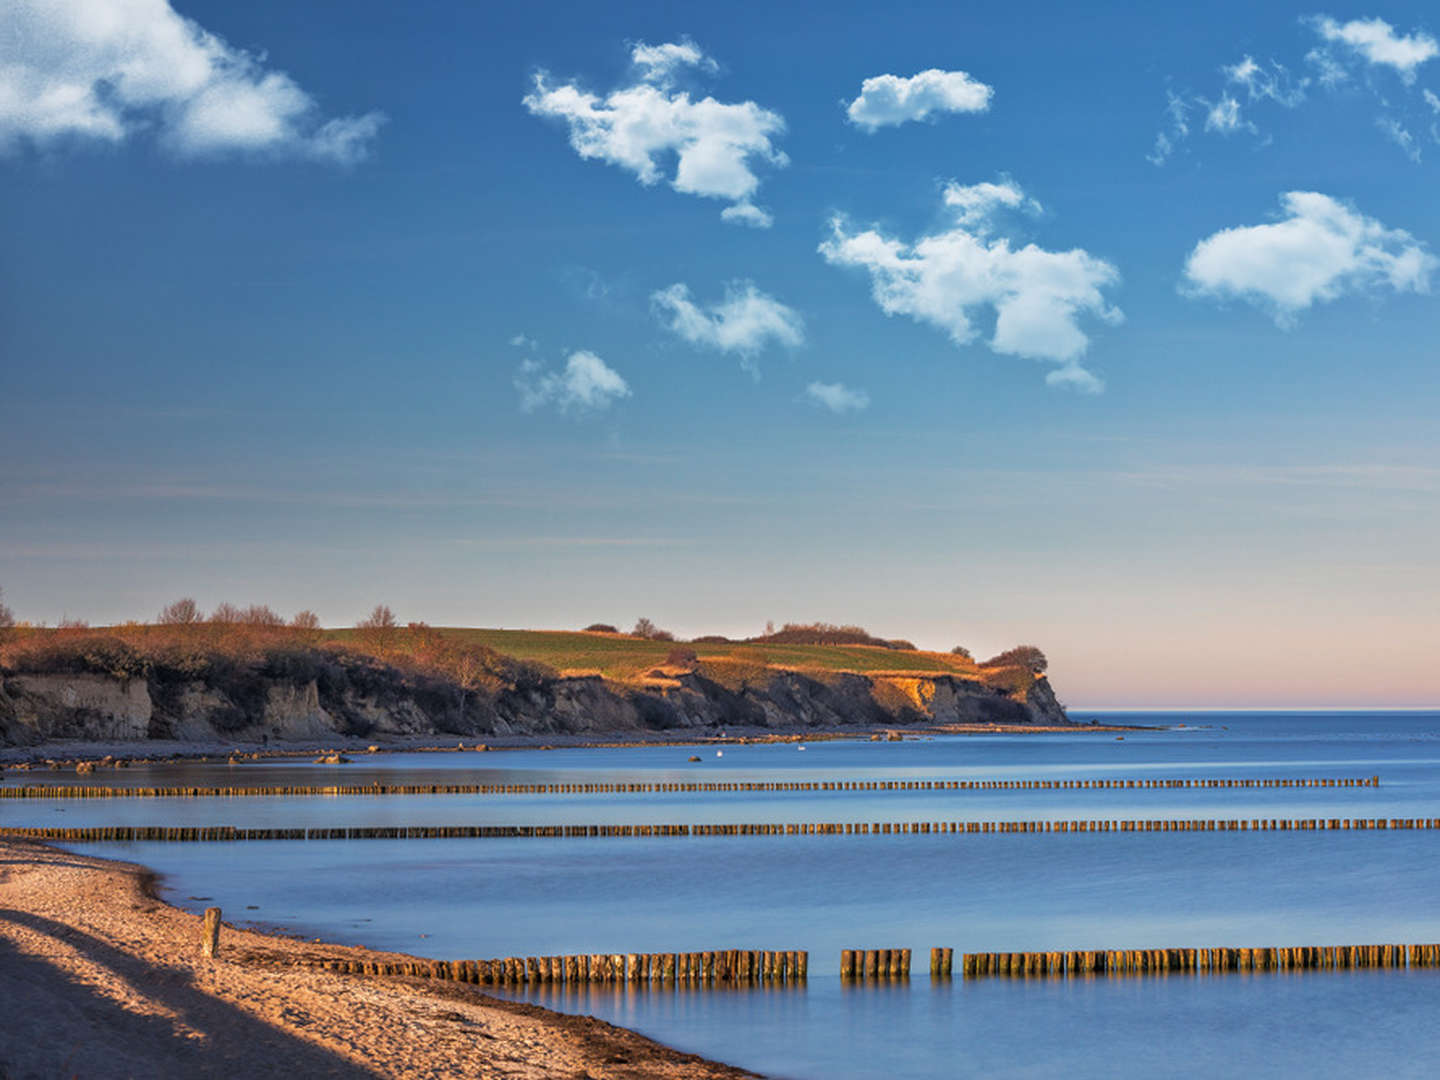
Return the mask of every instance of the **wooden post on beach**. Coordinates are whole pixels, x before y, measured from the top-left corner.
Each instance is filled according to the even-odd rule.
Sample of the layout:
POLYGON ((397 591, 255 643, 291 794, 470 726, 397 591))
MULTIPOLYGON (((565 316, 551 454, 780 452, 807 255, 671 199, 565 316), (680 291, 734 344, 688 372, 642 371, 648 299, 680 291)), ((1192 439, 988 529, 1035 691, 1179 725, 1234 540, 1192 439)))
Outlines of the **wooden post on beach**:
POLYGON ((218 954, 222 912, 220 907, 211 907, 206 909, 203 920, 201 948, 202 956, 209 958, 216 958, 218 954))

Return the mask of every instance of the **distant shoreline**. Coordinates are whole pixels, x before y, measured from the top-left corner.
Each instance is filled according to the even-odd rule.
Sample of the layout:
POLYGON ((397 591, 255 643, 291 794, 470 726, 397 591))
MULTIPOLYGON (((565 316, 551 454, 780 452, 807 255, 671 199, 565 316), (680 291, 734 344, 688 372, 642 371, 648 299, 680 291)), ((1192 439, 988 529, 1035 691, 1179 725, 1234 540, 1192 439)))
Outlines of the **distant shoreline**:
POLYGON ((143 740, 94 742, 58 741, 0 748, 0 768, 32 768, 50 761, 61 767, 110 759, 136 764, 176 761, 290 759, 341 753, 357 760, 386 754, 424 752, 475 753, 478 746, 486 751, 671 747, 679 748, 840 741, 915 741, 939 735, 1098 734, 1167 730, 1154 725, 1115 725, 1076 723, 1064 725, 998 724, 948 724, 901 727, 896 726, 779 731, 760 728, 727 728, 723 734, 672 736, 664 732, 632 733, 634 738, 616 739, 615 733, 548 735, 532 734, 458 738, 454 744, 438 742, 434 736, 396 737, 364 739, 346 738, 294 741, 281 745, 250 743, 193 742, 173 740, 143 740))

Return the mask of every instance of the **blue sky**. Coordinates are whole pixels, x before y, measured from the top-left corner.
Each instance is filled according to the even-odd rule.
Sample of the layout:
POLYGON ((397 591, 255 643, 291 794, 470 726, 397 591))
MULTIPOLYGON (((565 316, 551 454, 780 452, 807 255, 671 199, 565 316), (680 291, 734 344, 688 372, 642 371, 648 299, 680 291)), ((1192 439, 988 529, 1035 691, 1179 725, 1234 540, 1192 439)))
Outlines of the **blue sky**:
POLYGON ((1074 704, 1436 704, 1440 463, 1435 250, 1440 250, 1440 29, 1423 6, 938 4, 783 6, 254 4, 0 0, 22 29, 0 44, 0 583, 18 615, 34 620, 145 618, 174 596, 311 609, 342 625, 380 601, 430 623, 562 627, 647 616, 682 633, 752 633, 768 619, 852 621, 932 647, 1042 644, 1063 697, 1074 704))

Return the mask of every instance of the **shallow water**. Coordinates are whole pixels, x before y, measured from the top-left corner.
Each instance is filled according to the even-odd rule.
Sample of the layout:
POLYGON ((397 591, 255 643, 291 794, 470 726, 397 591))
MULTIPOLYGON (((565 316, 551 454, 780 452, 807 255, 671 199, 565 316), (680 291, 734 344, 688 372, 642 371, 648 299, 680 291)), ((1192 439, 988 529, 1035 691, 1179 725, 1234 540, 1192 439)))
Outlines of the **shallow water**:
MULTIPOLYGON (((812 975, 806 987, 704 990, 680 988, 538 990, 525 997, 635 1027, 671 1044, 771 1074, 797 1077, 938 1076, 986 1071, 1010 1075, 1207 1075, 1303 1068, 1307 1075, 1429 1075, 1440 1037, 1429 1017, 1440 988, 1440 971, 931 982, 923 969, 931 945, 964 951, 1440 942, 1440 832, 1363 832, 370 841, 91 845, 83 850, 135 859, 163 872, 171 900, 320 937, 444 958, 727 948, 809 949, 812 975), (921 974, 902 985, 843 986, 837 976, 840 948, 911 947, 921 974)), ((1065 818, 1440 816, 1440 714, 1211 715, 1184 729, 1126 735, 953 737, 909 743, 832 742, 735 747, 691 765, 685 747, 388 755, 337 767, 303 762, 158 766, 96 776, 131 783, 540 783, 709 779, 1036 779, 1378 775, 1380 788, 1108 791, 730 793, 586 796, 478 796, 0 802, 5 823, 342 824, 1005 820, 1065 818)), ((1175 718, 1122 716, 1138 724, 1175 718)))

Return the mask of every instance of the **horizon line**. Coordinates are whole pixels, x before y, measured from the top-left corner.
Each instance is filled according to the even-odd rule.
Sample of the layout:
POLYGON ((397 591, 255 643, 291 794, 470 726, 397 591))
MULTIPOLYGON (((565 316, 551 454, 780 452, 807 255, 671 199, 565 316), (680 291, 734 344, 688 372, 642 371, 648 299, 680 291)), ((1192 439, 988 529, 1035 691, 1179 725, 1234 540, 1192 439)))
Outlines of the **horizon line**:
POLYGON ((1147 712, 1168 713, 1191 712, 1213 713, 1256 712, 1278 713, 1287 712, 1440 712, 1440 704, 1422 705, 1357 705, 1271 705, 1259 706, 1231 705, 1222 706, 1212 705, 1103 705, 1065 706, 1067 713, 1086 712, 1114 713, 1121 712, 1147 712))

